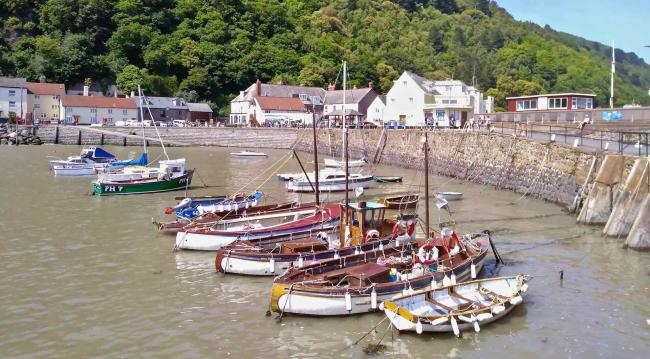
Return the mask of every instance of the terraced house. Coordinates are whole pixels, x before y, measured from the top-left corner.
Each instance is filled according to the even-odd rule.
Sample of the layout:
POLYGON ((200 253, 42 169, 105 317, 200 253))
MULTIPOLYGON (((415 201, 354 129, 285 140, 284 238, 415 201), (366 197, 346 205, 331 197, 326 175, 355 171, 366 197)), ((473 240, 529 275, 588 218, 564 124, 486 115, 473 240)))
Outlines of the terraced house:
POLYGON ((60 117, 65 119, 65 124, 78 125, 84 125, 97 124, 110 125, 118 121, 137 120, 138 116, 138 109, 136 99, 132 98, 123 98, 96 96, 62 95, 61 98, 61 106, 60 117))
POLYGON ((58 122, 60 118, 61 96, 65 95, 65 85, 61 84, 40 82, 36 83, 32 82, 27 82, 26 86, 28 91, 27 107, 34 123, 46 123, 50 121, 58 122))
POLYGON ((6 120, 13 116, 18 119, 23 119, 28 111, 27 99, 28 101, 26 78, 0 77, 0 120, 6 120))

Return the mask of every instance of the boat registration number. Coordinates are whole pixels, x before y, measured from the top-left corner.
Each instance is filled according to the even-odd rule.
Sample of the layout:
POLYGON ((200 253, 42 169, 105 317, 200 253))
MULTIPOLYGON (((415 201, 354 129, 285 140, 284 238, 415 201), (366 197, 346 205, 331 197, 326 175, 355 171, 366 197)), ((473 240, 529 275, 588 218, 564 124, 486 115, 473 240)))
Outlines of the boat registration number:
POLYGON ((104 186, 104 191, 109 192, 120 192, 122 191, 124 187, 122 186, 104 186))

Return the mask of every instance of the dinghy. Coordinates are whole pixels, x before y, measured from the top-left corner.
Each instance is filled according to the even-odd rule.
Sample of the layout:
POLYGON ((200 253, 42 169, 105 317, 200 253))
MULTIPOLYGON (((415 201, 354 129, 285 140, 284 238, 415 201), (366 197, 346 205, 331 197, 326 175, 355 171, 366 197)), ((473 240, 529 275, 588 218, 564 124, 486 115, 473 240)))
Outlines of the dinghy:
MULTIPOLYGON (((324 161, 326 167, 337 168, 343 168, 345 165, 345 160, 341 161, 333 159, 326 158, 324 161)), ((364 160, 351 160, 353 161, 348 161, 348 167, 351 168, 357 168, 365 166, 368 162, 364 160)))
POLYGON ((399 209, 416 208, 419 200, 419 195, 403 195, 401 196, 397 196, 387 197, 383 199, 384 202, 389 209, 399 209))
POLYGON ((97 170, 93 164, 69 164, 65 165, 54 165, 52 168, 55 176, 91 176, 96 174, 97 170))
POLYGON ((523 295, 528 289, 528 276, 522 275, 515 276, 483 279, 417 292, 389 300, 382 303, 381 308, 394 327, 400 331, 415 331, 419 334, 423 332, 453 332, 458 338, 461 331, 472 330, 479 332, 481 326, 497 320, 505 316, 515 307, 523 302, 523 295))
MULTIPOLYGON (((347 177, 345 171, 335 170, 331 170, 327 171, 324 171, 319 174, 319 188, 321 192, 345 191, 347 179, 347 190, 353 190, 359 187, 368 188, 373 180, 373 176, 369 175, 355 174, 349 174, 347 177)), ((286 186, 288 191, 297 192, 314 192, 313 184, 315 181, 315 176, 310 176, 309 179, 303 175, 288 182, 286 186)))
POLYGON ((274 312, 319 316, 334 316, 358 314, 376 311, 380 302, 421 289, 434 289, 440 286, 475 278, 482 268, 489 245, 489 238, 486 233, 463 237, 453 248, 449 248, 447 238, 439 238, 427 243, 409 243, 402 247, 374 251, 323 261, 301 268, 291 267, 282 275, 276 278, 273 284, 271 296, 271 308, 274 312))
POLYGON ((377 182, 382 183, 397 183, 402 182, 403 177, 399 176, 374 176, 374 180, 377 182))
POLYGON ((241 208, 246 209, 257 206, 259 201, 263 196, 263 192, 255 191, 249 194, 243 193, 237 193, 229 197, 184 198, 180 203, 173 207, 167 207, 165 212, 173 212, 179 218, 190 220, 206 213, 220 213, 236 211, 241 208))
POLYGON ((247 150, 242 150, 244 151, 234 152, 230 152, 231 156, 238 157, 265 157, 269 156, 266 153, 247 150))
MULTIPOLYGON (((302 267, 320 261, 338 258, 361 253, 368 253, 372 251, 382 251, 415 240, 415 219, 406 217, 398 220, 392 219, 384 219, 385 208, 383 204, 375 202, 361 202, 348 205, 349 217, 357 220, 349 228, 343 220, 337 231, 338 242, 329 241, 326 248, 313 248, 284 243, 279 243, 274 246, 266 248, 259 246, 235 246, 225 248, 217 252, 215 266, 218 272, 246 275, 263 276, 278 275, 291 266, 302 267)), ((345 213, 345 206, 341 204, 341 213, 345 213)), ((328 238, 319 238, 323 241, 328 238)), ((335 236, 329 235, 330 239, 335 236)))
POLYGON ((461 200, 463 196, 463 193, 457 192, 435 192, 435 197, 439 199, 443 199, 447 201, 450 201, 461 200))

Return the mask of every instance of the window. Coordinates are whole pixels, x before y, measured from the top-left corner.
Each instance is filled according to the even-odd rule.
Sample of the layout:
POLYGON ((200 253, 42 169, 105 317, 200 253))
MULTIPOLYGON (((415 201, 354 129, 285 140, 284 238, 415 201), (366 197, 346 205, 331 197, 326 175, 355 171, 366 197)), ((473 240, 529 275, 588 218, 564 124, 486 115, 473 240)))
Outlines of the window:
POLYGON ((53 116, 53 117, 58 118, 59 114, 58 113, 54 113, 53 116))
POLYGON ((572 102, 572 108, 575 109, 592 109, 593 107, 593 99, 591 98, 579 97, 573 97, 572 102))
POLYGON ((109 107, 108 112, 110 114, 114 113, 113 112, 113 109, 110 109, 109 107))
POLYGON ((554 109, 552 108, 561 109, 566 109, 567 107, 567 98, 549 98, 549 109, 554 109))
POLYGON ((40 108, 40 104, 34 104, 34 108, 40 108))
POLYGON ((456 99, 450 100, 452 99, 443 99, 442 102, 443 105, 457 104, 457 100, 456 99))
POLYGON ((47 116, 47 114, 45 113, 41 113, 40 117, 42 118, 46 118, 47 116))
POLYGON ((9 89, 8 94, 10 97, 14 97, 16 95, 16 91, 14 90, 10 90, 9 89))
POLYGON ((321 97, 319 96, 312 96, 311 98, 311 102, 314 104, 318 104, 321 103, 321 97))
POLYGON ((14 101, 9 101, 9 107, 11 108, 15 108, 16 106, 16 102, 14 101))
POLYGON ((90 117, 90 123, 94 124, 97 123, 97 117, 90 117))
POLYGON ((72 113, 72 109, 71 107, 67 107, 65 110, 66 113, 72 113))
POLYGON ((54 109, 58 109, 59 107, 59 105, 51 105, 51 108, 54 109))
POLYGON ((128 114, 128 110, 124 109, 123 109, 122 113, 124 114, 122 115, 127 115, 128 114))
POLYGON ((537 109, 537 102, 536 98, 531 100, 518 100, 516 103, 516 108, 518 111, 521 110, 526 110, 537 109))
POLYGON ((90 111, 92 113, 97 113, 97 109, 95 108, 91 108, 90 111))
POLYGON ((413 103, 413 97, 410 97, 409 100, 410 103, 413 103))
POLYGON ((303 101, 307 101, 309 97, 308 96, 307 94, 299 94, 299 98, 303 101))
POLYGON ((40 95, 34 95, 34 99, 38 100, 39 98, 40 100, 40 95))
POLYGON ((53 96, 52 99, 54 100, 58 100, 59 98, 58 94, 57 96, 53 96))
POLYGON ((403 83, 404 86, 407 86, 407 81, 404 80, 403 83))

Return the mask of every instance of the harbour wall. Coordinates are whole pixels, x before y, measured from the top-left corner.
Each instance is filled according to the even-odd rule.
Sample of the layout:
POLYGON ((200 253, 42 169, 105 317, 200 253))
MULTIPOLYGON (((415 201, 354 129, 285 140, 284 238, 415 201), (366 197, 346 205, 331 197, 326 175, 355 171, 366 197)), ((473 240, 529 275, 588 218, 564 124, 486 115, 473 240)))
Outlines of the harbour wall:
MULTIPOLYGON (((430 168, 432 173, 517 192, 524 197, 537 198, 556 203, 577 214, 578 223, 590 225, 606 225, 604 234, 621 239, 627 246, 636 249, 650 249, 650 222, 641 217, 650 212, 650 197, 647 193, 648 161, 640 161, 639 157, 610 154, 606 151, 575 147, 550 141, 531 140, 525 137, 484 132, 436 131, 428 134, 430 168)), ((159 128, 161 138, 170 146, 214 146, 287 149, 294 147, 298 151, 313 152, 312 129, 240 128, 159 128)), ((424 165, 421 130, 352 129, 349 132, 350 159, 366 157, 372 162, 420 170, 424 165)), ((45 143, 80 144, 142 145, 141 128, 121 128, 99 129, 83 127, 47 126, 38 129, 37 134, 45 143)), ((342 133, 340 129, 318 129, 317 146, 320 155, 340 157, 342 152, 342 133)), ((145 135, 152 145, 157 145, 157 136, 154 128, 145 128, 145 135)))

